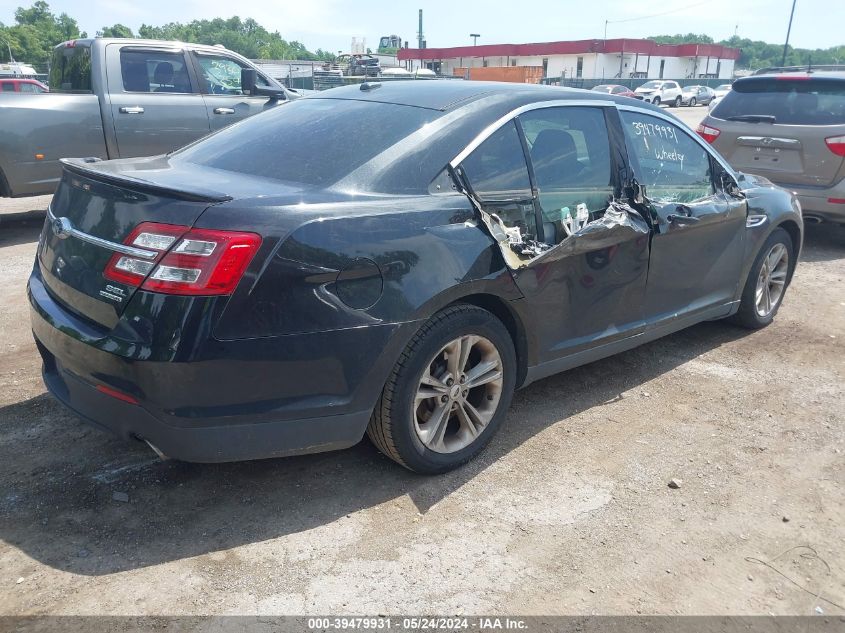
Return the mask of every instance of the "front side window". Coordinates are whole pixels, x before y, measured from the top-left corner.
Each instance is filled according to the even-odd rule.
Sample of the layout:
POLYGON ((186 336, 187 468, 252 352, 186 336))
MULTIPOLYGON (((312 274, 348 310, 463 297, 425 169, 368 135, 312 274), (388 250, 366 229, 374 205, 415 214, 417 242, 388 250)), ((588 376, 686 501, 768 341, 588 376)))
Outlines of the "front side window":
POLYGON ((607 208, 608 200, 613 193, 609 139, 604 114, 601 108, 573 106, 532 110, 518 117, 526 137, 537 187, 544 225, 552 224, 553 236, 546 236, 546 242, 562 241, 569 233, 564 227, 571 228, 573 218, 586 209, 592 219, 607 208))
MULTIPOLYGON (((248 67, 231 58, 223 56, 197 54, 197 58, 201 72, 206 84, 206 92, 210 94, 227 95, 244 95, 241 85, 241 70, 248 67)), ((259 73, 257 73, 256 84, 261 87, 270 87, 270 83, 259 73)))
POLYGON ((184 55, 180 52, 159 51, 125 48, 120 51, 120 60, 123 89, 127 92, 172 93, 191 93, 192 90, 184 55))
POLYGON ((640 183, 646 187, 647 194, 652 200, 662 203, 684 203, 697 201, 714 193, 711 175, 710 156, 693 137, 679 127, 665 120, 644 113, 624 111, 619 112, 624 128, 629 150, 638 165, 634 175, 640 183))

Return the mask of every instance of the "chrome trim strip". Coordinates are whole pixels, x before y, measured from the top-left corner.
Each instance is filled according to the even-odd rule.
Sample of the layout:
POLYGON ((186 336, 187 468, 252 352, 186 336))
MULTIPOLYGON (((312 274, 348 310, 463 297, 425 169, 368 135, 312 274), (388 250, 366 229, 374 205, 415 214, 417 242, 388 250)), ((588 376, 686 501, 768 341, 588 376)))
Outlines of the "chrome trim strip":
POLYGON ((579 106, 610 107, 614 106, 616 102, 597 99, 593 100, 581 99, 576 100, 571 99, 567 100, 554 100, 538 102, 524 105, 511 111, 500 118, 486 128, 467 145, 450 163, 451 167, 455 168, 483 142, 501 127, 522 113, 538 109, 566 106, 579 106))
POLYGON ((106 249, 126 255, 147 259, 155 259, 159 253, 156 252, 138 248, 114 242, 85 233, 74 227, 71 221, 65 217, 59 218, 53 214, 51 204, 47 210, 47 218, 51 225, 51 229, 56 234, 58 234, 56 227, 60 222, 64 231, 69 236, 106 249))
POLYGON ((484 141, 501 127, 522 113, 533 110, 554 107, 579 106, 608 107, 615 107, 619 110, 629 111, 653 116, 662 119, 683 129, 710 155, 714 157, 724 169, 736 179, 738 178, 737 172, 708 144, 693 130, 677 117, 641 107, 635 102, 629 105, 606 100, 570 99, 560 99, 533 103, 522 106, 506 114, 486 128, 465 148, 450 162, 451 168, 455 168, 484 141))

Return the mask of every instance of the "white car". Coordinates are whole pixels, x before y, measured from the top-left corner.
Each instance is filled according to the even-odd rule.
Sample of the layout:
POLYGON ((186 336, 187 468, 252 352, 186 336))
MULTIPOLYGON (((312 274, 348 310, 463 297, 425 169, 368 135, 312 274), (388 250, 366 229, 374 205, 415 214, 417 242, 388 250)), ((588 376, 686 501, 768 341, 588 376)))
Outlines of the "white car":
POLYGON ((635 97, 656 105, 663 103, 667 104, 671 107, 680 107, 682 100, 682 90, 680 86, 676 81, 666 80, 653 80, 647 82, 635 89, 635 97))
POLYGON ((716 94, 716 97, 721 98, 725 96, 731 89, 731 84, 724 84, 717 86, 714 90, 716 94))

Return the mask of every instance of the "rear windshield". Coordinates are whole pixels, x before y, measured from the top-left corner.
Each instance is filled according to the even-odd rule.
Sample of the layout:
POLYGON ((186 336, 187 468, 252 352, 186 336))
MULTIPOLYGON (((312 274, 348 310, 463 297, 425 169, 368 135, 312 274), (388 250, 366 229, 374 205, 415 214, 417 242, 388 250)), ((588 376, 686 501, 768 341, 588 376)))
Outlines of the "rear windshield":
POLYGON ((77 46, 69 47, 64 46, 55 48, 52 57, 49 76, 49 84, 53 92, 91 92, 91 56, 89 47, 77 46))
POLYGON ((299 100, 253 117, 219 132, 174 154, 173 161, 180 161, 277 180, 320 186, 330 185, 439 116, 439 111, 409 106, 362 101, 313 98, 299 100))
POLYGON ((714 109, 711 115, 723 119, 746 115, 757 115, 774 116, 776 124, 809 125, 845 125, 845 80, 841 81, 786 78, 782 79, 760 80, 736 83, 714 109))

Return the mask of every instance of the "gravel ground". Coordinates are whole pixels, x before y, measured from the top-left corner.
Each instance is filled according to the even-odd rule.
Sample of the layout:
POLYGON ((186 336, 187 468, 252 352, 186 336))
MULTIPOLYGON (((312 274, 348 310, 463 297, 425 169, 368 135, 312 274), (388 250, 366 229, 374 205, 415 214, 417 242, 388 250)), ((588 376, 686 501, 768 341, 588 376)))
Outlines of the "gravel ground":
MULTIPOLYGON (((160 461, 144 446, 117 440, 80 422, 45 394, 29 329, 25 287, 41 221, 30 219, 0 225, 0 411, 0 614, 289 614, 293 613, 748 614, 845 614, 845 573, 845 391, 845 234, 810 226, 801 263, 775 324, 753 334, 720 322, 704 324, 620 355, 541 381, 518 393, 503 428, 480 459, 453 473, 431 479, 410 474, 380 455, 367 441, 345 452, 226 465, 194 465, 160 461)), ((10 205, 0 201, 0 218, 10 205)))

